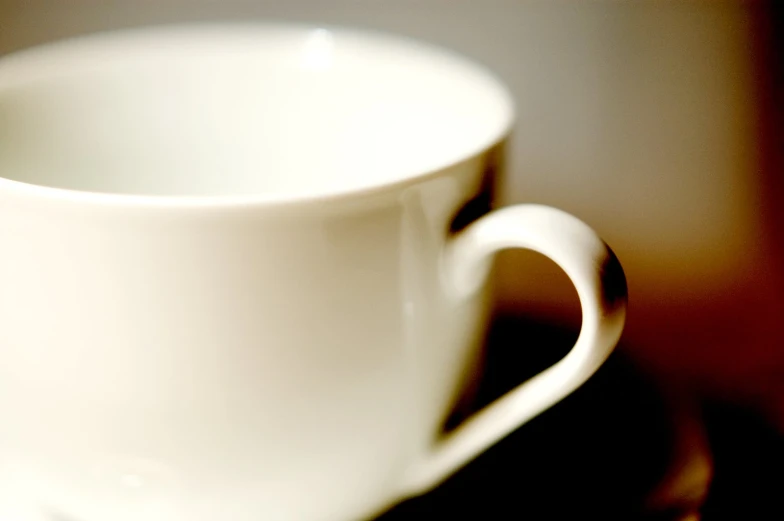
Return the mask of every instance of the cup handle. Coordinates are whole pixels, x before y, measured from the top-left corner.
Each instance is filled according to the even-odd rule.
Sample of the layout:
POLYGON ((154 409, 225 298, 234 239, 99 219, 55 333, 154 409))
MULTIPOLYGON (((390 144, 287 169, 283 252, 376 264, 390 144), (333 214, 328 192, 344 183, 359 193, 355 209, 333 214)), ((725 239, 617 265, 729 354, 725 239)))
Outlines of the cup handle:
POLYGON ((458 300, 474 293, 486 280, 494 253, 507 248, 526 248, 543 254, 551 259, 565 271, 577 290, 583 317, 581 331, 574 347, 562 360, 527 381, 472 416, 436 444, 429 454, 412 467, 404 480, 406 496, 421 494, 438 484, 481 453, 534 417, 561 400, 584 383, 608 357, 618 341, 625 321, 627 298, 627 287, 624 272, 615 255, 590 227, 576 218, 560 210, 541 205, 517 205, 494 211, 476 221, 460 232, 447 244, 443 259, 444 282, 458 300))

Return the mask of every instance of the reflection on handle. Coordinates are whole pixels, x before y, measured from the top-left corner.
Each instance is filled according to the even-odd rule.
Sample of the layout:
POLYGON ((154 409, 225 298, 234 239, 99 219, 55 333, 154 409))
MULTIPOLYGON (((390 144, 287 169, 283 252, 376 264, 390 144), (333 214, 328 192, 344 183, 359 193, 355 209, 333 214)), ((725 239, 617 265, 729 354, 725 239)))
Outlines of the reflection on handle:
POLYGON ((404 494, 413 495, 426 492, 498 441, 581 386, 607 358, 619 339, 625 321, 627 294, 625 275, 615 255, 591 228, 571 215, 550 207, 535 205, 518 205, 495 211, 483 217, 458 234, 446 248, 443 269, 446 284, 461 300, 475 292, 484 282, 494 253, 507 248, 525 248, 544 254, 561 267, 574 284, 582 307, 582 327, 576 344, 564 359, 524 383, 474 415, 438 443, 427 458, 411 468, 404 485, 404 494))

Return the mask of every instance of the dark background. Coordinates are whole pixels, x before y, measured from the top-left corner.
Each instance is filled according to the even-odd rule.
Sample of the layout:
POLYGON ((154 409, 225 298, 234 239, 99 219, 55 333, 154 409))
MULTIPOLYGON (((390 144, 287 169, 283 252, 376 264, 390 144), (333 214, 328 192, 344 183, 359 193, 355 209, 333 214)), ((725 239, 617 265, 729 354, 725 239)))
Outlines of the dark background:
MULTIPOLYGON (((658 521, 692 520, 727 521, 784 519, 784 446, 780 433, 756 413, 731 403, 702 399, 672 389, 645 372, 621 352, 616 352, 591 380, 573 395, 527 424, 428 495, 404 503, 379 519, 385 521, 424 519, 524 519, 528 521, 592 519, 658 521), (682 428, 684 422, 696 427, 696 434, 682 428)), ((487 370, 476 404, 480 406, 561 358, 576 340, 576 333, 519 316, 497 316, 490 333, 487 370)))

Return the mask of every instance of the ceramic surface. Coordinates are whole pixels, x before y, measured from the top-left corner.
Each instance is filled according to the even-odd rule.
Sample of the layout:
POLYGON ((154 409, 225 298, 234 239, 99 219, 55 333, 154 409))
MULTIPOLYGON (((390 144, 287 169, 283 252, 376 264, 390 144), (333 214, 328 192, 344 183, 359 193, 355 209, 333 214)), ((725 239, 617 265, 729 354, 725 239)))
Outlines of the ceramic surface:
POLYGON ((449 52, 412 41, 359 31, 261 24, 166 27, 98 35, 23 52, 0 59, 0 416, 0 518, 28 521, 342 521, 367 517, 407 496, 426 491, 503 436, 577 388, 604 360, 620 336, 625 314, 626 290, 624 275, 614 255, 590 228, 572 216, 548 207, 522 205, 491 211, 493 186, 503 167, 503 149, 514 118, 508 91, 489 72, 449 52), (573 279, 584 311, 583 331, 569 356, 443 437, 440 428, 474 367, 488 309, 487 270, 494 251, 511 247, 530 248, 551 257, 573 279))

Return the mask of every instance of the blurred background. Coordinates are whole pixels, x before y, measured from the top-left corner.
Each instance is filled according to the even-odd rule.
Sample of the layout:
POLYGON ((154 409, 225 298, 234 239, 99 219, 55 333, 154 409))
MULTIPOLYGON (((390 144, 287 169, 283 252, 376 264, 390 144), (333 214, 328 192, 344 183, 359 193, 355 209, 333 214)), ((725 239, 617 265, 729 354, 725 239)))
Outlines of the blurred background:
MULTIPOLYGON (((495 70, 512 88, 520 111, 501 203, 532 202, 554 205, 575 214, 597 229, 614 249, 625 268, 629 283, 630 313, 621 351, 680 410, 686 402, 729 404, 765 425, 774 440, 784 433, 784 169, 782 52, 784 36, 782 1, 735 1, 311 0, 0 0, 0 54, 63 37, 106 29, 189 20, 279 19, 374 28, 403 34, 451 47, 495 70)), ((497 271, 500 314, 522 315, 569 330, 579 327, 580 315, 576 295, 568 280, 551 263, 534 254, 515 252, 501 255, 497 271)))

